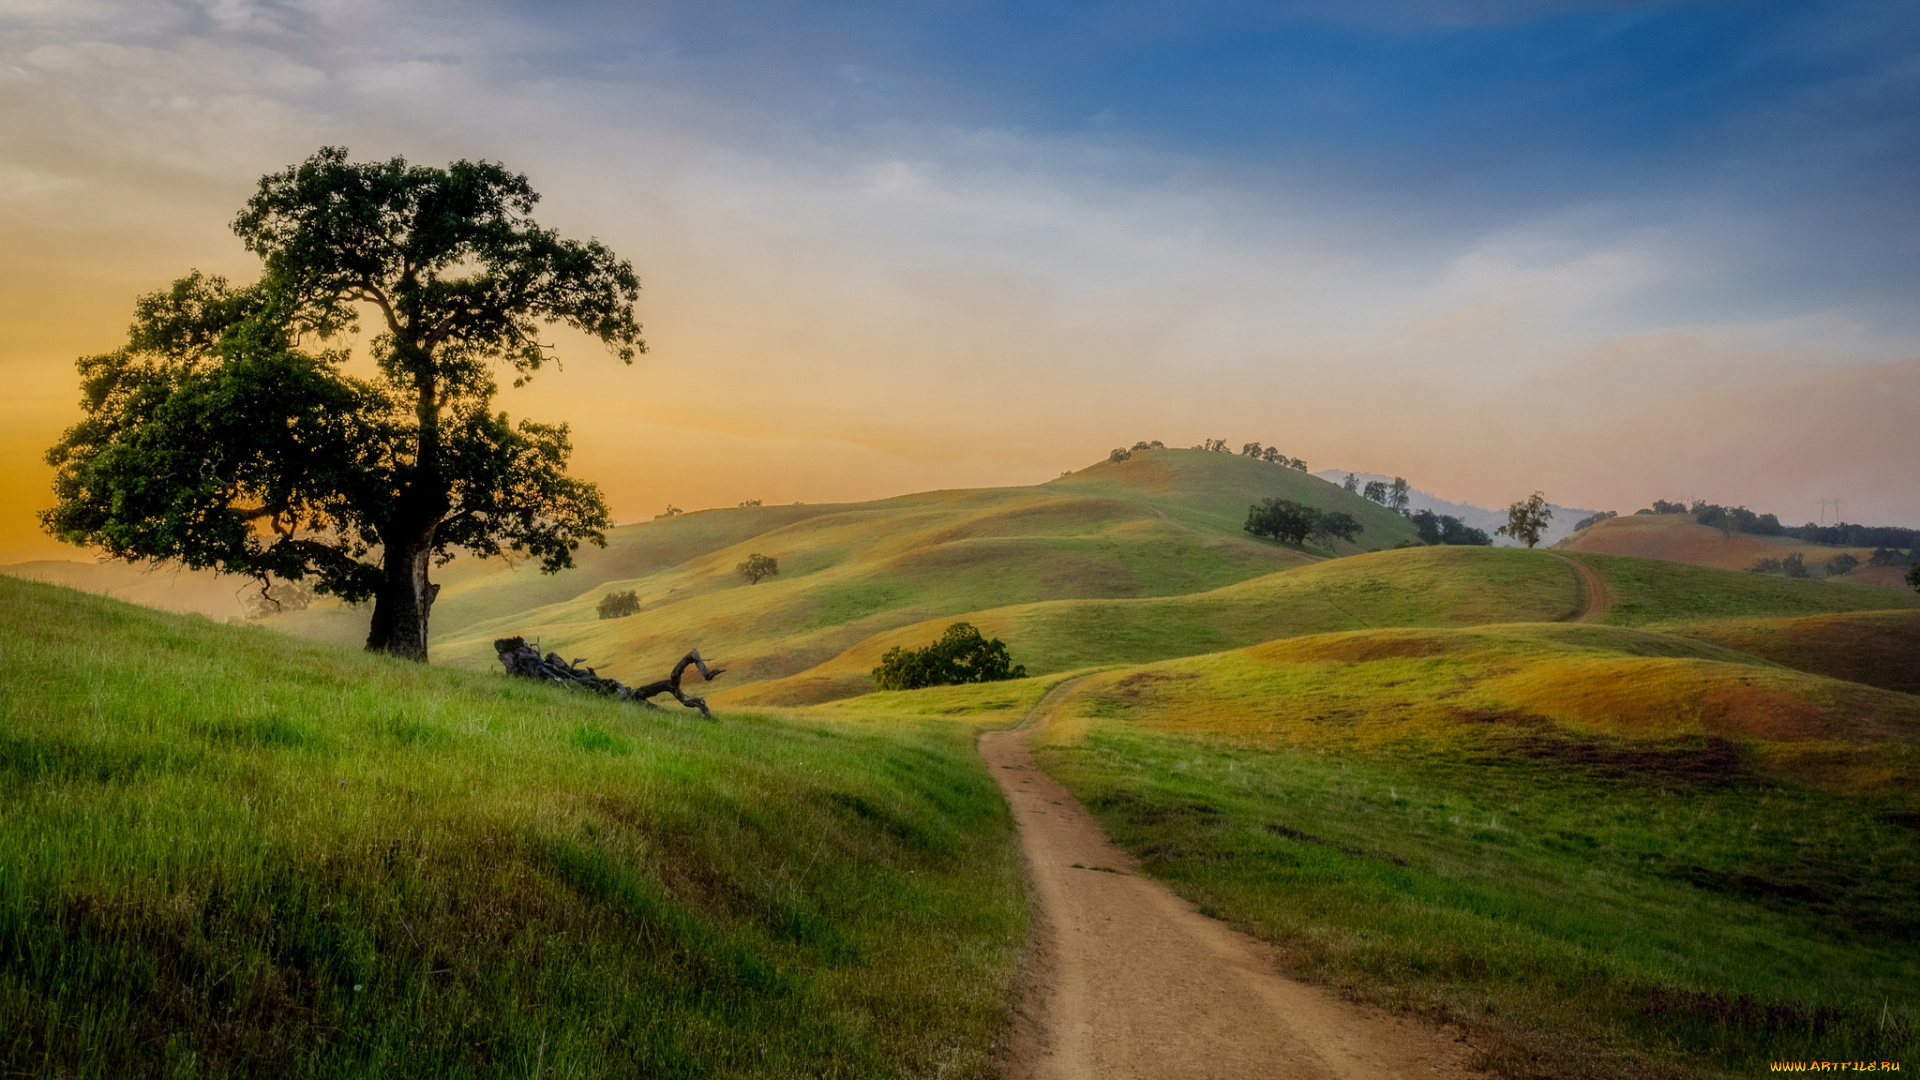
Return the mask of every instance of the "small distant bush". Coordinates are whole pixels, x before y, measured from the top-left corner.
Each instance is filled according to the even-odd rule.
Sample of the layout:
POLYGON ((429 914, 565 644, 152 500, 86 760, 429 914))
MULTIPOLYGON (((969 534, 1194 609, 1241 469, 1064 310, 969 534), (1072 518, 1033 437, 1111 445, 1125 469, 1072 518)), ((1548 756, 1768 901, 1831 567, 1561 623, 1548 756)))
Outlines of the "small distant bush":
POLYGON ((1138 452, 1148 450, 1156 450, 1165 448, 1165 444, 1159 440, 1155 440, 1147 441, 1143 440, 1135 443, 1131 448, 1131 452, 1138 452))
POLYGON ((1779 558, 1764 557, 1759 559, 1749 569, 1750 573, 1776 575, 1782 573, 1782 563, 1779 558))
POLYGON ((956 622, 948 627, 941 638, 927 647, 916 649, 896 647, 884 654, 880 665, 873 669, 872 677, 880 690, 910 690, 933 686, 1000 681, 1027 677, 1024 665, 1012 665, 1007 647, 1001 639, 985 639, 975 627, 965 622, 956 622))
POLYGON ((1906 565, 1909 561, 1909 556, 1897 549, 1888 547, 1878 547, 1871 554, 1867 564, 1872 567, 1885 567, 1906 565))
POLYGON ((629 590, 609 593, 603 597, 597 606, 598 617, 603 620, 626 617, 638 613, 642 607, 635 591, 629 590))
POLYGON ((1860 560, 1851 554, 1843 552, 1829 559, 1822 569, 1826 577, 1837 577, 1845 575, 1860 566, 1860 560))
POLYGON ((662 513, 654 516, 656 519, 663 518, 670 518, 683 514, 684 510, 669 504, 662 513))
POLYGON ((762 579, 779 574, 778 562, 776 558, 754 553, 736 567, 734 571, 748 580, 749 584, 756 584, 762 579))
POLYGON ((1682 514, 1688 512, 1688 507, 1683 503, 1657 499, 1652 503, 1651 510, 1641 512, 1659 515, 1672 514, 1682 514))
POLYGON ((1132 455, 1130 451, 1124 448, 1116 448, 1110 451, 1109 461, 1117 463, 1129 460, 1132 455))
POLYGON ((762 505, 762 500, 757 498, 742 501, 738 504, 738 508, 759 507, 762 505))

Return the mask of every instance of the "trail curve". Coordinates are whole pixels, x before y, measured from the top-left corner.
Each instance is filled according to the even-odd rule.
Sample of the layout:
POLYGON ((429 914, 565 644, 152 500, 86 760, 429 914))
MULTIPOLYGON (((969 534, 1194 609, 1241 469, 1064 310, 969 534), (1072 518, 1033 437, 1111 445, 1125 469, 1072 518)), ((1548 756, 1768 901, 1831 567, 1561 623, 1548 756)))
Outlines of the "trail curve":
POLYGON ((1341 1000, 1328 991, 1280 975, 1272 948, 1205 916, 1155 880, 1140 875, 1131 859, 1108 840, 1093 817, 1063 788, 1035 767, 1029 742, 1082 680, 1070 680, 1052 689, 1016 729, 983 733, 979 751, 1008 798, 1020 835, 1037 919, 1013 1033, 996 1064, 1004 1080, 1249 1080, 1270 1077, 1337 1077, 1343 1080, 1466 1077, 1471 1046, 1431 1027, 1341 1000))
POLYGON ((1575 622, 1596 622, 1606 614, 1611 605, 1612 595, 1603 575, 1584 562, 1549 552, 1573 569, 1584 593, 1583 608, 1564 620, 1575 622))

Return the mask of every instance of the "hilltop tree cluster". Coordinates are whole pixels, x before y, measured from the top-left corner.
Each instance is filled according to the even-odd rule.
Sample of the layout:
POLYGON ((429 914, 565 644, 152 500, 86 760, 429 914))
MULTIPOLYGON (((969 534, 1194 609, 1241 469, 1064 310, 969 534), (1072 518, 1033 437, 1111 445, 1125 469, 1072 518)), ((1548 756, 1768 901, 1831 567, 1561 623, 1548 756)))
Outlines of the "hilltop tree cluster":
POLYGON ((1358 521, 1344 512, 1328 512, 1290 500, 1270 498, 1250 507, 1244 530, 1256 536, 1263 536, 1282 543, 1301 544, 1310 535, 1325 542, 1337 537, 1352 542, 1363 529, 1358 521))
MULTIPOLYGON (((1143 440, 1137 442, 1130 448, 1116 448, 1110 452, 1109 460, 1113 462, 1122 462, 1130 459, 1133 453, 1150 450, 1165 449, 1165 444, 1159 440, 1143 440)), ((1069 475, 1071 471, 1061 474, 1069 475)))
POLYGON ((965 622, 957 622, 947 627, 941 638, 928 646, 917 649, 898 647, 889 650, 871 675, 880 690, 910 690, 933 686, 1001 681, 1026 677, 1025 666, 1012 664, 1007 646, 1000 638, 985 639, 975 627, 965 622))
MULTIPOLYGON (((1308 470, 1307 463, 1302 459, 1291 457, 1279 451, 1276 447, 1264 445, 1257 441, 1243 444, 1239 454, 1261 461, 1304 472, 1308 470)), ((1232 453, 1227 440, 1221 439, 1203 439, 1201 443, 1195 445, 1190 449, 1220 453, 1232 453)))
POLYGON ((1573 531, 1577 533, 1593 526, 1601 522, 1618 516, 1617 511, 1601 511, 1582 519, 1575 524, 1573 531))
MULTIPOLYGON (((1793 552, 1782 558, 1764 557, 1759 559, 1748 569, 1751 573, 1799 578, 1809 578, 1815 568, 1807 566, 1803 552, 1793 552)), ((1817 566, 1822 577, 1837 578, 1849 573, 1861 566, 1861 561, 1850 553, 1841 552, 1817 566)))
MULTIPOLYGON (((1407 480, 1396 476, 1390 484, 1383 481, 1368 481, 1359 493, 1365 498, 1405 516, 1409 516, 1411 488, 1407 480)), ((1346 486, 1348 491, 1353 491, 1357 481, 1353 474, 1349 474, 1346 486)))
POLYGON ((1690 504, 1656 499, 1651 507, 1635 512, 1640 515, 1690 514, 1697 523, 1720 529, 1727 537, 1737 533, 1762 536, 1785 536, 1824 546, 1845 547, 1868 547, 1913 550, 1920 535, 1920 530, 1895 526, 1867 526, 1840 522, 1829 526, 1809 522, 1800 526, 1784 526, 1776 515, 1756 513, 1743 506, 1727 507, 1697 499, 1690 504))

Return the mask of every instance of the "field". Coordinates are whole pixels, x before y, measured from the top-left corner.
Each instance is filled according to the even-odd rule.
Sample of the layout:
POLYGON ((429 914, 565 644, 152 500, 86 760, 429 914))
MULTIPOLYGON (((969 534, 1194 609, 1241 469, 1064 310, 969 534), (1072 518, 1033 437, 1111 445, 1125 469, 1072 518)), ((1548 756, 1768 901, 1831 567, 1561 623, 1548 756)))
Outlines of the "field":
POLYGON ((1280 945, 1293 970, 1395 1007, 1462 1023, 1486 1042, 1485 1066, 1511 1076, 1748 1073, 1777 1058, 1914 1060, 1920 1009, 1920 699, 1780 668, 1678 635, 1592 627, 1507 627, 1464 630, 1364 632, 1307 637, 1214 656, 1109 671, 1089 677, 1056 712, 1041 760, 1149 870, 1212 913, 1280 945))
POLYGON ((1920 595, 1597 551, 1417 547, 1407 521, 1311 476, 1236 456, 1167 449, 1027 488, 934 492, 857 505, 724 508, 619 528, 566 575, 461 559, 441 570, 433 668, 358 654, 368 612, 332 605, 231 627, 0 577, 0 1059, 13 1071, 98 1075, 510 1075, 981 1075, 1006 1020, 1028 918, 1010 816, 972 749, 973 732, 1046 714, 1038 758, 1136 859, 1207 911, 1275 944, 1287 970, 1359 998, 1466 1028, 1486 1069, 1503 1078, 1747 1075, 1775 1059, 1915 1060, 1920 1003, 1920 595), (729 669, 711 688, 719 723, 575 697, 495 677, 491 638, 513 633, 630 681, 654 678, 692 645, 729 669), (1029 679, 875 694, 869 672, 888 648, 927 643, 957 618, 1004 639, 1029 679), (1359 544, 1281 546, 1240 531, 1248 502, 1290 497, 1362 519, 1359 544), (751 552, 780 558, 779 576, 751 586, 732 571, 751 552), (601 621, 597 601, 630 588, 641 613, 601 621))
POLYGON ((788 722, 732 713, 719 724, 451 670, 426 669, 0 577, 0 884, 0 1073, 74 1076, 609 1076, 978 1075, 1003 1017, 1027 918, 1005 808, 960 725, 898 717, 881 724, 788 722))
MULTIPOLYGON (((581 569, 549 578, 530 566, 456 562, 440 574, 447 584, 434 608, 434 658, 439 662, 476 669, 493 666, 492 639, 518 633, 627 681, 653 679, 691 646, 727 662, 729 687, 796 674, 832 659, 877 632, 994 607, 1058 599, 1110 599, 1184 595, 1202 592, 1338 554, 1410 542, 1411 524, 1383 508, 1303 473, 1233 455, 1164 449, 1098 465, 1036 487, 933 492, 862 504, 708 510, 614 530, 607 550, 583 552, 581 569), (1280 496, 1351 513, 1363 522, 1362 545, 1291 549, 1241 532, 1250 502, 1280 496), (607 592, 636 591, 640 615, 600 621, 594 607, 607 592), (753 552, 778 558, 780 575, 749 586, 733 569, 753 552)), ((327 606, 271 620, 276 628, 345 645, 363 640, 368 611, 327 606)))

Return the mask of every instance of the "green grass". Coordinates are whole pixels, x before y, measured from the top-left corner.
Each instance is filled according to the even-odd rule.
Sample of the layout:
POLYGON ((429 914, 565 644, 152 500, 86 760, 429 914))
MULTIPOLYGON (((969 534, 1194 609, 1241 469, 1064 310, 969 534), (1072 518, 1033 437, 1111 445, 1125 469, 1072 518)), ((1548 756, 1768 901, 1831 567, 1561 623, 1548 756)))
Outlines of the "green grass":
POLYGON ((1488 1067, 1509 1076, 1748 1073, 1777 1058, 1913 1060, 1920 1049, 1920 787, 1920 700, 1779 668, 1688 638, 1590 626, 1342 633, 1096 675, 1060 706, 1040 762, 1091 808, 1116 840, 1204 910, 1278 944, 1294 969, 1368 999, 1462 1023, 1484 1035, 1488 1067))
MULTIPOLYGON (((795 704, 860 695, 873 689, 868 674, 887 649, 932 641, 956 617, 1008 642, 1014 659, 1036 674, 1115 664, 1134 664, 1240 648, 1276 639, 1337 631, 1392 627, 1459 627, 1493 623, 1558 621, 1578 615, 1584 604, 1575 573, 1557 554, 1519 549, 1468 547, 1416 547, 1323 561, 1188 595, 1126 599, 1055 600, 962 613, 880 631, 832 659, 786 679, 722 692, 721 699, 746 703, 795 704)), ((1600 566, 1617 596, 1608 620, 1630 625, 1707 615, 1796 615, 1810 611, 1847 611, 1906 602, 1886 589, 1759 577, 1695 566, 1600 556, 1576 556, 1600 566)))
POLYGON ((542 686, 349 654, 262 631, 155 613, 57 588, 0 580, 0 1072, 76 1076, 601 1076, 978 1076, 1005 1011, 1026 920, 1008 812, 971 750, 971 728, 934 719, 828 723, 646 711, 542 686))
POLYGON ((1638 626, 1677 620, 1759 617, 1787 617, 1843 612, 1920 607, 1920 594, 1847 583, 1788 579, 1652 559, 1567 551, 1563 554, 1600 570, 1615 595, 1604 621, 1617 625, 1638 626))

